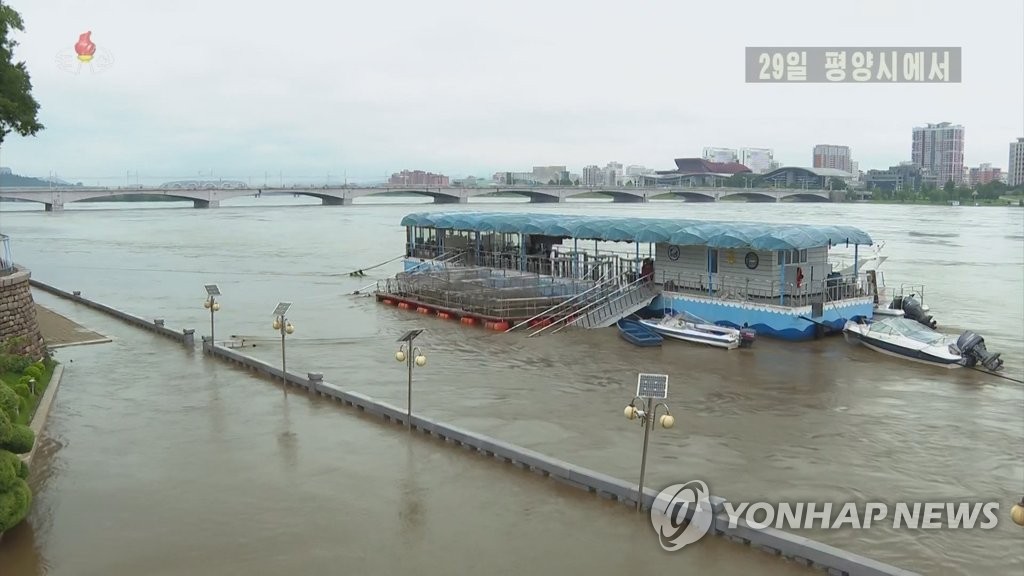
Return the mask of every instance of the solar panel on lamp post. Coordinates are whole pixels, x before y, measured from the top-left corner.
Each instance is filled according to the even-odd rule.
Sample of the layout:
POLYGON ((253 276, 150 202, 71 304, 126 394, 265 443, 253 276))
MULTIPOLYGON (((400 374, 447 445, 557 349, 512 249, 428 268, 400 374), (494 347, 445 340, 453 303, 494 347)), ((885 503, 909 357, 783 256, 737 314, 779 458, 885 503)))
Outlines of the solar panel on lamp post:
POLYGON ((674 424, 674 418, 670 413, 668 405, 660 401, 656 406, 654 400, 662 400, 667 399, 668 375, 641 373, 638 375, 637 390, 634 398, 624 410, 626 418, 632 420, 640 417, 640 422, 644 429, 644 437, 637 500, 637 511, 641 511, 643 507, 645 474, 648 450, 649 438, 658 407, 664 407, 665 413, 659 418, 659 424, 665 429, 671 428, 674 424), (637 400, 640 400, 641 408, 636 407, 637 400))
POLYGON ((407 332, 396 341, 403 343, 395 354, 396 361, 400 362, 406 362, 408 370, 407 391, 407 428, 411 430, 411 412, 412 384, 413 365, 420 367, 426 366, 426 356, 421 352, 419 348, 413 346, 413 340, 424 331, 421 329, 415 329, 407 332))
POLYGON ((287 319, 285 315, 291 304, 290 302, 280 302, 275 309, 273 313, 274 318, 273 328, 280 331, 281 341, 282 375, 285 393, 287 394, 287 389, 288 381, 286 365, 286 353, 285 338, 294 332, 294 327, 287 319))
POLYGON ((216 297, 221 295, 219 288, 216 284, 206 284, 205 288, 208 294, 208 298, 204 303, 204 307, 210 310, 210 327, 211 329, 210 342, 211 350, 214 345, 215 332, 214 315, 220 308, 220 304, 216 301, 216 297))

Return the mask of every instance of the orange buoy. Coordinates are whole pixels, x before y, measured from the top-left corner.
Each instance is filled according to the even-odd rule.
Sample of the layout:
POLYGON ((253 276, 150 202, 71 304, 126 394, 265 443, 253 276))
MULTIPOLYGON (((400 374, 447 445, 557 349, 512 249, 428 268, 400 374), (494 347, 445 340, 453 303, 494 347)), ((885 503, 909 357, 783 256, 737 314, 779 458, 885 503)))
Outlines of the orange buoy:
POLYGON ((426 314, 430 312, 430 310, 424 307, 418 307, 417 310, 418 313, 422 314, 426 314))
POLYGON ((393 303, 394 302, 390 299, 383 299, 382 302, 383 303, 387 305, 392 305, 393 303))
POLYGON ((437 316, 442 319, 448 319, 452 316, 449 313, 445 312, 439 312, 438 311, 437 316))
POLYGON ((509 329, 509 323, 505 321, 497 322, 493 323, 493 329, 496 331, 504 331, 509 329))
POLYGON ((471 317, 462 317, 460 321, 463 324, 469 325, 473 325, 475 323, 475 319, 471 317))
POLYGON ((408 303, 404 302, 399 302, 398 307, 402 309, 409 309, 410 307, 408 303))

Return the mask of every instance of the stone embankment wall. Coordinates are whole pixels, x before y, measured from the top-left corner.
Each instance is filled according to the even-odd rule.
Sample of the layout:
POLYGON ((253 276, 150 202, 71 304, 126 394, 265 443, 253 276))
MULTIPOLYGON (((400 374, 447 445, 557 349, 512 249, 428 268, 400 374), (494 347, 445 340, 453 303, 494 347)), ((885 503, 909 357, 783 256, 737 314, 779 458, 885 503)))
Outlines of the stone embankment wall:
POLYGON ((31 274, 29 270, 16 266, 14 272, 0 277, 0 343, 10 338, 21 337, 24 342, 13 352, 29 356, 35 359, 41 358, 45 352, 45 343, 39 328, 34 301, 31 293, 30 280, 31 274))

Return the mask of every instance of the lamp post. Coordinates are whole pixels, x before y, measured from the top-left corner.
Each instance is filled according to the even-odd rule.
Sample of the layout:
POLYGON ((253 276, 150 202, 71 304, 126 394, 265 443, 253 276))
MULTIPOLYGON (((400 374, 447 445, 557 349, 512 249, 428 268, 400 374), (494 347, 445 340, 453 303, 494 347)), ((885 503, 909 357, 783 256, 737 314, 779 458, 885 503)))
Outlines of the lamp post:
POLYGON ((222 294, 216 284, 206 284, 205 288, 208 294, 208 298, 204 303, 204 308, 210 309, 210 323, 211 331, 210 340, 211 350, 214 345, 215 326, 214 321, 214 315, 220 308, 220 304, 216 301, 216 297, 222 294))
POLYGON ((400 363, 406 362, 408 371, 407 390, 407 428, 411 429, 411 418, 412 384, 413 366, 423 367, 426 363, 426 356, 421 352, 419 348, 413 346, 414 339, 422 333, 423 329, 409 330, 401 337, 397 341, 402 343, 399 349, 395 354, 396 361, 400 363))
POLYGON ((286 347, 285 343, 286 335, 291 335, 294 331, 294 327, 287 319, 285 315, 291 304, 290 302, 280 302, 275 309, 273 313, 274 319, 273 324, 273 328, 280 331, 281 341, 282 375, 286 394, 288 382, 286 367, 286 347))
POLYGON ((635 396, 625 408, 624 413, 627 419, 632 420, 639 418, 644 430, 643 448, 638 488, 637 511, 641 511, 643 506, 643 494, 649 438, 658 407, 664 407, 665 413, 658 419, 659 423, 663 428, 668 429, 674 427, 674 418, 670 413, 669 408, 666 403, 660 402, 656 405, 653 401, 667 398, 668 375, 639 373, 638 378, 637 391, 635 396), (640 407, 636 407, 639 399, 640 407))

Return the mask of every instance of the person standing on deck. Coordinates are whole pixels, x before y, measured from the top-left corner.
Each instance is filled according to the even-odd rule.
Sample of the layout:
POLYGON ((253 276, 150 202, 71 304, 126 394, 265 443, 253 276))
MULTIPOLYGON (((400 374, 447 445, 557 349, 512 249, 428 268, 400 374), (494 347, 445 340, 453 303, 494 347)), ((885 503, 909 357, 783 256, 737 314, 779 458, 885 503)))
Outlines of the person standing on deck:
POLYGON ((653 283, 654 279, 654 261, 650 258, 645 258, 642 265, 641 272, 641 277, 648 283, 653 283))

